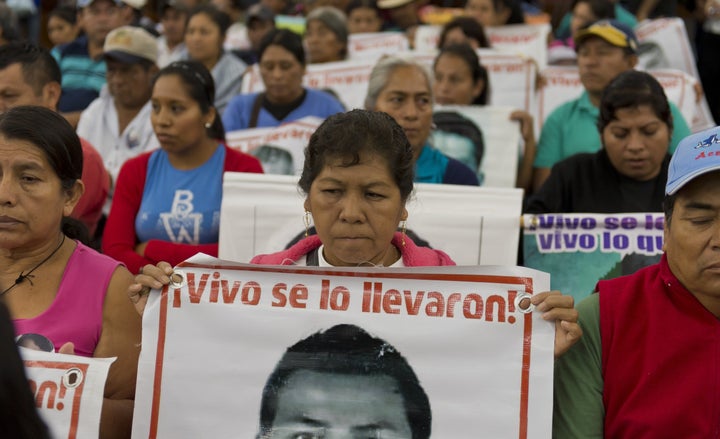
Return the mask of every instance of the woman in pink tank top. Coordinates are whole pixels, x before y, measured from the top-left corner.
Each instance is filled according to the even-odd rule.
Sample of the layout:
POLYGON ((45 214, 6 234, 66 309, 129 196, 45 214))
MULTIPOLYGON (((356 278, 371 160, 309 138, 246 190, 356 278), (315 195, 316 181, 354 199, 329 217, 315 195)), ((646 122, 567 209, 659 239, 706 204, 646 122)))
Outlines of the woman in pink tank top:
POLYGON ((141 337, 141 321, 124 294, 133 277, 128 270, 117 262, 77 242, 78 223, 68 218, 85 189, 80 179, 83 161, 80 142, 72 127, 56 112, 40 107, 19 106, 0 115, 0 299, 6 303, 14 323, 16 334, 36 347, 43 344, 37 340, 49 339, 48 348, 67 353, 97 357, 117 357, 108 374, 100 426, 100 437, 130 437, 136 373, 141 337))

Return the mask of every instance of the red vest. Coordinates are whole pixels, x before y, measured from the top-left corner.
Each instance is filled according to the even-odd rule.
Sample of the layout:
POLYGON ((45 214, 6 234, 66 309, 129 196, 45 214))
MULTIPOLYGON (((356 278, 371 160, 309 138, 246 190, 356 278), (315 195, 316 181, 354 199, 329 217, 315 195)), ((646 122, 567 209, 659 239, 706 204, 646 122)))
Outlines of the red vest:
POLYGON ((664 254, 660 263, 643 269, 632 275, 598 283, 602 348, 602 373, 604 382, 605 438, 669 438, 720 438, 720 321, 697 301, 672 273, 664 254))

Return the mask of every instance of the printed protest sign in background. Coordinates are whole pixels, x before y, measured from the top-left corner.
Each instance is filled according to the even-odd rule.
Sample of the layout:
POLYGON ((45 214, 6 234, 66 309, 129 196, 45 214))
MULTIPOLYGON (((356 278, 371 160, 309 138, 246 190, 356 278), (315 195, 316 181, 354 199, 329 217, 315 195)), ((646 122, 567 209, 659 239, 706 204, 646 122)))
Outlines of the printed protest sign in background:
MULTIPOLYGON (((492 48, 508 54, 520 55, 533 60, 537 63, 537 67, 541 69, 547 66, 547 38, 551 29, 548 23, 528 25, 508 25, 496 27, 486 27, 485 31, 492 48)), ((417 52, 436 52, 440 35, 443 27, 439 25, 421 25, 416 28, 414 47, 417 52)))
MULTIPOLYGON (((492 264, 497 265, 512 265, 516 264, 519 241, 518 227, 521 213, 522 189, 490 188, 453 185, 415 184, 415 191, 407 205, 409 213, 407 227, 435 248, 445 251, 460 265, 492 264)), ((240 173, 224 173, 223 200, 221 208, 219 242, 219 254, 222 258, 246 263, 255 255, 275 252, 285 248, 291 240, 304 232, 304 196, 297 190, 297 177, 240 173)))
POLYGON ((418 52, 437 53, 438 42, 443 27, 439 25, 423 24, 416 27, 414 35, 414 50, 418 52))
MULTIPOLYGON (((443 112, 456 112, 474 123, 482 133, 484 144, 484 150, 478 173, 481 177, 481 185, 485 187, 500 187, 511 188, 515 187, 519 157, 519 148, 520 134, 519 123, 509 119, 514 108, 495 106, 482 107, 476 106, 443 106, 437 105, 434 110, 436 113, 443 112)), ((467 154, 475 151, 461 151, 451 145, 446 148, 436 139, 433 133, 442 127, 438 127, 431 134, 431 144, 446 154, 467 164, 467 154)))
MULTIPOLYGON (((509 107, 534 113, 535 109, 536 82, 537 66, 530 58, 519 54, 506 53, 491 49, 477 49, 481 64, 488 70, 488 80, 491 91, 489 104, 493 106, 509 107)), ((414 52, 414 58, 425 64, 431 69, 435 60, 437 52, 414 52)))
POLYGON ((226 144, 231 147, 256 156, 261 161, 265 174, 297 175, 301 174, 304 162, 304 150, 311 136, 324 119, 312 116, 307 116, 298 120, 275 127, 265 128, 257 128, 233 131, 226 134, 226 144))
POLYGON ((695 59, 683 19, 677 17, 648 20, 639 23, 635 30, 636 35, 640 44, 640 66, 647 68, 667 68, 678 69, 687 73, 694 77, 699 78, 695 59))
MULTIPOLYGON (((507 106, 532 112, 535 107, 535 98, 537 65, 530 57, 517 53, 511 53, 488 49, 479 49, 478 53, 482 64, 487 68, 492 91, 490 99, 492 105, 507 106)), ((376 56, 364 56, 360 58, 337 62, 307 65, 304 85, 313 88, 330 90, 338 96, 346 109, 363 108, 370 74, 377 60, 376 56)), ((262 92, 264 88, 257 64, 248 68, 244 76, 242 87, 243 93, 262 92)), ((396 51, 391 54, 407 57, 412 57, 431 67, 438 52, 434 49, 429 51, 396 51)))
MULTIPOLYGON (((577 67, 551 66, 541 71, 544 81, 544 86, 537 90, 537 101, 536 122, 540 129, 547 118, 557 107, 570 100, 577 99, 582 92, 583 88, 577 67)), ((537 136, 541 133, 538 129, 537 136)))
POLYGON ((403 32, 378 32, 374 33, 360 33, 350 34, 348 40, 348 59, 377 59, 386 54, 390 55, 409 50, 409 46, 407 38, 403 32))
POLYGON ((550 273, 552 288, 574 296, 578 302, 592 293, 598 280, 614 278, 623 275, 634 273, 637 269, 658 262, 662 253, 664 217, 662 213, 604 214, 559 214, 523 215, 523 235, 524 265, 550 273))
POLYGON ((536 61, 538 69, 542 69, 547 66, 548 52, 547 46, 548 36, 552 27, 547 23, 542 24, 524 25, 509 25, 492 27, 488 27, 486 31, 491 47, 509 53, 520 54, 536 61))
MULTIPOLYGON (((649 70, 653 69, 676 69, 684 72, 692 77, 695 81, 700 82, 699 74, 697 70, 696 61, 684 22, 681 18, 674 17, 646 20, 639 24, 635 30, 637 36, 640 43, 640 54, 639 65, 649 70)), ((707 100, 703 94, 696 102, 696 108, 693 118, 687 121, 693 132, 697 132, 715 126, 707 100)))
MULTIPOLYGON (((711 126, 707 117, 703 115, 702 102, 698 103, 695 88, 698 80, 680 70, 666 69, 658 69, 646 71, 657 79, 663 87, 669 101, 674 103, 681 112, 691 130, 695 132, 702 130, 711 126)), ((537 120, 541 126, 550 114, 559 106, 570 100, 577 99, 583 91, 583 87, 579 77, 579 73, 577 67, 549 67, 541 72, 545 80, 545 85, 537 92, 537 120)))
MULTIPOLYGON (((307 64, 306 73, 303 79, 303 84, 309 88, 330 90, 337 95, 347 110, 355 108, 364 108, 364 102, 369 75, 376 60, 372 57, 362 59, 316 64, 307 64)), ((259 92, 264 90, 264 85, 260 76, 259 67, 256 63, 247 69, 243 76, 242 89, 243 93, 259 92)))
POLYGON ((109 368, 115 358, 91 358, 20 348, 31 390, 35 397, 37 410, 49 428, 53 438, 60 439, 94 439, 98 437, 105 382, 109 368))
MULTIPOLYGON (((457 112, 471 121, 481 130, 484 141, 483 159, 477 173, 483 176, 481 185, 493 187, 514 187, 518 162, 518 145, 520 134, 518 123, 510 120, 511 108, 503 107, 447 106, 438 106, 435 111, 457 112)), ((304 150, 312 134, 322 122, 320 118, 310 116, 272 128, 258 128, 229 132, 226 136, 228 146, 254 155, 261 161, 266 174, 301 175, 304 162, 304 150)), ((464 160, 456 155, 457 151, 446 151, 441 148, 447 155, 464 160)))
MULTIPOLYGON (((139 365, 133 429, 134 438, 251 438, 257 435, 263 385, 286 349, 304 338, 339 324, 355 325, 386 342, 389 354, 395 350, 405 357, 429 399, 432 416, 432 438, 544 438, 551 437, 554 325, 543 320, 538 313, 520 313, 518 298, 547 289, 548 275, 520 267, 429 267, 410 269, 273 267, 230 264, 215 259, 198 257, 181 265, 186 282, 161 294, 151 293, 143 320, 143 345, 139 365)), ((319 394, 332 375, 309 385, 319 394)), ((281 388, 278 393, 278 406, 289 403, 281 388)), ((302 362, 316 362, 317 356, 301 356, 302 362)), ((332 402, 322 408, 328 415, 334 413, 332 402)), ((391 411, 395 402, 376 401, 391 411)), ((356 391, 366 397, 367 387, 356 391)))

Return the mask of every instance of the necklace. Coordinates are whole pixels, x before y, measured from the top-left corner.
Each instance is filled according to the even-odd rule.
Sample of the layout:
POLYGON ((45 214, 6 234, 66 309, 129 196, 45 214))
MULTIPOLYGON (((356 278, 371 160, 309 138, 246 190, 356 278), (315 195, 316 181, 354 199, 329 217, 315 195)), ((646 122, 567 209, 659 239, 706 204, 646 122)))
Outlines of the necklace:
POLYGON ((16 286, 21 283, 26 279, 33 285, 31 278, 35 277, 32 273, 50 259, 61 247, 64 243, 66 237, 64 233, 63 234, 62 239, 58 246, 44 259, 36 265, 30 270, 25 275, 22 271, 12 285, 6 289, 0 292, 0 297, 2 297, 16 286))

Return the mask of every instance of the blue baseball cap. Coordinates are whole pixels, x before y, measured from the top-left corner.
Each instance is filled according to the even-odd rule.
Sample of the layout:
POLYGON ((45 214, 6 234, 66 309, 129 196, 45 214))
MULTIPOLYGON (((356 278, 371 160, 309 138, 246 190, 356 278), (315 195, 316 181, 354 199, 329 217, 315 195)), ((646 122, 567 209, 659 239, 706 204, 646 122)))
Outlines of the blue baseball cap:
POLYGON ((716 127, 691 135, 683 139, 679 144, 671 159, 668 170, 668 178, 665 191, 666 195, 672 195, 693 179, 710 172, 720 170, 720 127, 716 127))

